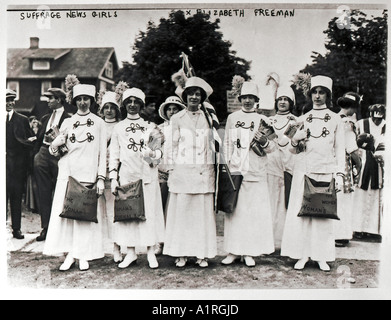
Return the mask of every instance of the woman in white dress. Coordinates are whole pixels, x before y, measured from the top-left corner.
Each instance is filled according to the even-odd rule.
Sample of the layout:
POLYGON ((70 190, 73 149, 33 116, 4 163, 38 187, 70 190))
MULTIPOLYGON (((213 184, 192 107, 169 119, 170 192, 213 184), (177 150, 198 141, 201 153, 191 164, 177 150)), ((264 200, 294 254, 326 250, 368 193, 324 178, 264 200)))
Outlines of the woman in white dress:
POLYGON ((263 141, 262 147, 265 152, 271 152, 275 141, 269 141, 266 136, 262 136, 258 131, 258 126, 262 120, 268 123, 269 119, 255 111, 255 103, 259 101, 258 88, 254 83, 244 82, 238 98, 242 105, 242 109, 229 115, 227 119, 224 141, 224 154, 231 173, 239 173, 244 177, 239 190, 237 205, 233 213, 225 213, 224 238, 224 250, 230 254, 221 263, 228 266, 243 255, 245 264, 249 267, 255 267, 254 257, 274 253, 273 227, 267 179, 267 165, 268 159, 265 153, 261 156, 256 154, 249 145, 255 136, 263 141))
POLYGON ((277 138, 277 148, 272 152, 267 154, 268 160, 268 184, 271 203, 273 223, 273 227, 275 246, 280 248, 285 223, 291 185, 295 155, 290 150, 290 139, 284 135, 289 126, 297 122, 296 116, 291 113, 295 105, 295 96, 291 87, 287 86, 282 86, 278 88, 275 105, 276 114, 270 118, 277 138))
POLYGON ((211 137, 212 133, 208 122, 209 118, 205 115, 205 108, 214 108, 205 101, 213 91, 209 84, 199 77, 192 77, 187 80, 185 88, 181 95, 182 101, 186 102, 187 108, 172 116, 171 121, 173 135, 171 143, 172 152, 168 152, 168 163, 172 164, 168 179, 169 193, 165 239, 163 254, 176 257, 176 266, 180 268, 185 266, 187 262, 187 257, 197 257, 196 264, 203 268, 208 266, 207 259, 214 258, 217 252, 216 222, 214 208, 215 177, 214 160, 214 153, 211 146, 211 137))
POLYGON ((51 143, 50 153, 56 156, 60 155, 59 147, 65 144, 68 149, 67 153, 60 158, 58 164, 59 169, 53 202, 50 223, 43 253, 49 255, 67 253, 66 259, 60 267, 60 271, 66 271, 75 263, 75 259, 79 260, 80 271, 89 269, 88 261, 104 257, 102 221, 104 208, 104 202, 102 197, 98 198, 97 218, 99 223, 78 221, 60 217, 63 207, 69 177, 73 177, 87 187, 97 184, 97 192, 100 197, 103 193, 106 170, 106 128, 103 120, 98 116, 90 112, 90 107, 95 98, 96 90, 93 85, 79 84, 73 87, 73 102, 78 108, 77 113, 63 122, 60 129, 60 135, 51 143))
MULTIPOLYGON (((101 105, 98 111, 98 115, 102 117, 105 123, 107 136, 107 156, 106 167, 107 165, 106 175, 104 195, 105 207, 105 216, 104 233, 109 240, 112 240, 112 232, 114 217, 114 205, 115 197, 111 191, 111 185, 109 175, 109 148, 111 141, 112 132, 115 126, 121 119, 121 115, 120 106, 117 100, 117 93, 110 91, 104 93, 102 98, 101 105)), ((114 261, 119 262, 122 258, 118 244, 114 244, 114 261)))
POLYGON ((342 175, 345 163, 345 154, 344 131, 340 116, 330 110, 332 89, 332 79, 324 76, 317 76, 311 78, 311 88, 309 92, 313 105, 310 111, 298 118, 298 122, 304 122, 304 129, 298 131, 292 139, 291 146, 297 146, 302 139, 306 141, 306 150, 299 155, 295 162, 291 191, 281 247, 281 255, 298 260, 294 268, 301 271, 310 259, 317 262, 321 270, 330 272, 330 266, 326 263, 335 260, 335 249, 334 220, 329 219, 306 217, 298 217, 301 208, 304 191, 304 175, 317 181, 330 182, 334 176, 339 187, 342 185, 342 175))
POLYGON ((343 187, 337 194, 338 217, 341 219, 335 222, 335 243, 337 247, 345 247, 353 237, 353 219, 354 213, 353 209, 354 191, 354 181, 355 177, 353 173, 353 164, 359 172, 361 169, 361 161, 356 140, 357 136, 355 125, 356 121, 354 116, 359 107, 360 97, 357 93, 349 92, 337 99, 337 104, 341 109, 339 114, 343 123, 345 138, 345 167, 343 183, 343 187))
MULTIPOLYGON (((168 190, 168 184, 167 184, 169 173, 168 171, 169 167, 167 161, 168 157, 166 156, 167 152, 171 149, 169 145, 172 139, 172 126, 170 120, 172 116, 185 108, 185 106, 182 102, 180 98, 176 96, 170 96, 160 105, 159 109, 159 113, 160 117, 164 120, 164 123, 160 124, 159 127, 162 131, 164 135, 165 139, 165 143, 163 145, 163 157, 158 167, 159 177, 159 181, 161 192, 163 209, 165 221, 166 221, 167 206, 169 193, 168 190)), ((155 254, 161 254, 163 250, 163 243, 157 243, 156 246, 155 254)))
POLYGON ((115 222, 113 226, 113 240, 116 245, 116 261, 121 261, 119 247, 127 247, 127 254, 118 267, 124 269, 137 260, 136 247, 147 247, 147 259, 151 270, 159 267, 154 251, 155 244, 163 241, 164 233, 164 220, 158 176, 158 170, 156 165, 149 165, 147 159, 157 160, 162 157, 161 149, 151 150, 148 145, 150 134, 156 127, 155 123, 150 123, 140 118, 140 110, 145 104, 145 95, 143 91, 137 88, 132 88, 124 91, 122 96, 123 104, 127 111, 127 118, 118 123, 113 130, 109 149, 110 155, 109 167, 112 193, 116 194, 118 186, 135 182, 141 179, 144 195, 145 221, 138 220, 115 222))
POLYGON ((385 114, 385 105, 377 104, 369 107, 370 117, 357 121, 356 125, 358 137, 357 142, 359 147, 359 151, 362 158, 362 168, 357 188, 355 189, 354 200, 354 210, 355 216, 353 225, 355 236, 361 238, 365 236, 369 236, 380 239, 382 234, 383 204, 384 169, 381 162, 376 161, 375 155, 377 146, 384 138, 386 125, 385 114))

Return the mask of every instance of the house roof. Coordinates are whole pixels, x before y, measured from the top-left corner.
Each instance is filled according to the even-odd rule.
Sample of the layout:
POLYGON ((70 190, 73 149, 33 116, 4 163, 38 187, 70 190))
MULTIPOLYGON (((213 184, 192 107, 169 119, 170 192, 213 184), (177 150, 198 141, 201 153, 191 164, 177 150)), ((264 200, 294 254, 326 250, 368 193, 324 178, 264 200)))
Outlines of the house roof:
POLYGON ((69 74, 75 74, 79 78, 98 78, 101 74, 103 69, 106 65, 106 62, 114 55, 113 59, 114 63, 114 69, 118 69, 118 63, 115 54, 114 48, 110 47, 101 47, 93 48, 71 48, 53 49, 43 48, 31 49, 9 48, 7 52, 7 78, 20 79, 38 78, 42 79, 65 78, 69 74), (46 59, 51 60, 51 65, 50 70, 32 70, 30 66, 30 58, 39 59, 46 59))

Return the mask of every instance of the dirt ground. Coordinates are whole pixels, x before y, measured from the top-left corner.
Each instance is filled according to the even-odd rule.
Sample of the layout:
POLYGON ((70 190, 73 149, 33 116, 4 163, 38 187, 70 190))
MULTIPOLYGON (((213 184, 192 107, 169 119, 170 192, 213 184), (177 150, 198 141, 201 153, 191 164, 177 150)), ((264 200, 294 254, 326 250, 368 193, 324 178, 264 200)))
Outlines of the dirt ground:
MULTIPOLYGON (((271 255, 255 258, 257 265, 253 268, 248 268, 242 263, 237 263, 230 266, 224 266, 219 263, 225 257, 219 256, 209 261, 209 267, 204 270, 194 265, 195 260, 190 260, 187 266, 182 270, 175 267, 173 258, 163 255, 158 257, 160 268, 153 270, 149 269, 146 254, 141 254, 136 262, 126 269, 119 269, 109 254, 102 259, 90 262, 90 269, 86 271, 80 271, 77 265, 67 272, 61 272, 57 270, 65 257, 59 256, 55 257, 45 256, 40 252, 31 252, 16 251, 8 253, 8 286, 12 288, 86 289, 150 289, 154 290, 187 289, 195 290, 215 289, 343 289, 379 288, 379 271, 380 261, 372 260, 338 259, 330 264, 331 272, 321 272, 315 262, 309 262, 306 268, 302 271, 297 271, 293 269, 295 261, 286 257, 281 257, 278 250, 271 255)), ((23 224, 22 231, 26 234, 40 232, 39 215, 26 211, 23 215, 23 224)), ((217 229, 219 237, 223 235, 223 214, 218 213, 217 218, 217 229)))

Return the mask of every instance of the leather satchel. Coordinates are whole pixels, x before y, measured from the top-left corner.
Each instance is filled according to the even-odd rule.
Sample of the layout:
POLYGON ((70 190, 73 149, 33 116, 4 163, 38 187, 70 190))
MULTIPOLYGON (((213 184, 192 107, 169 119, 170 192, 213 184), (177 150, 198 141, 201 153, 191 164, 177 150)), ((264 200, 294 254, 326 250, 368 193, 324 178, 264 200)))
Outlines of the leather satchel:
POLYGON ((304 192, 301 209, 298 215, 300 217, 308 217, 340 220, 337 214, 337 198, 335 186, 335 181, 334 177, 330 182, 322 182, 312 179, 305 175, 304 178, 304 192))
POLYGON ((225 170, 221 169, 219 175, 219 183, 217 199, 217 209, 222 211, 226 213, 231 213, 235 210, 238 198, 238 196, 243 177, 241 174, 232 174, 230 179, 229 173, 225 170), (232 185, 232 181, 235 188, 235 190, 232 185))
POLYGON ((64 201, 63 210, 59 217, 75 220, 93 222, 98 223, 97 214, 97 196, 95 184, 91 187, 87 187, 83 185, 77 180, 69 175, 66 193, 64 201))
POLYGON ((115 200, 114 207, 114 222, 135 221, 146 221, 144 203, 143 183, 141 179, 131 183, 118 187, 117 190, 118 194, 115 200))

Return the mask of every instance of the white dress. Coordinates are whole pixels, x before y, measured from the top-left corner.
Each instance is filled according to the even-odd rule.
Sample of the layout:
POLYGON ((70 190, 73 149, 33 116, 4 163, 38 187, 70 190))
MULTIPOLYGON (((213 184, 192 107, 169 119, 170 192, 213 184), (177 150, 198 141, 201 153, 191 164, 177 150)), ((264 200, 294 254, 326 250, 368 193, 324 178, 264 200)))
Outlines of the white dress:
POLYGON ((299 118, 298 121, 304 121, 304 130, 310 129, 310 136, 306 144, 306 151, 298 154, 295 163, 292 183, 292 187, 284 230, 281 248, 281 255, 296 259, 310 258, 315 261, 335 261, 335 247, 334 220, 297 216, 301 208, 304 191, 304 175, 308 175, 309 177, 318 181, 325 181, 330 182, 334 174, 344 171, 345 155, 344 132, 340 116, 330 110, 325 106, 319 109, 313 109, 299 118))
POLYGON ((169 196, 167 211, 166 229, 163 254, 175 257, 195 257, 199 259, 214 258, 217 253, 216 223, 214 208, 215 175, 213 161, 213 153, 210 147, 210 130, 206 119, 201 110, 194 112, 183 110, 172 116, 171 121, 173 137, 169 147, 173 149, 166 154, 169 158, 168 162, 173 165, 168 178, 169 196))
POLYGON ((341 114, 345 135, 345 148, 346 152, 345 161, 345 169, 344 173, 346 178, 344 180, 344 187, 337 195, 338 216, 340 220, 335 221, 335 240, 351 240, 353 237, 353 207, 354 193, 353 176, 351 159, 350 154, 358 149, 356 141, 356 134, 354 130, 354 120, 350 117, 345 116, 341 114))
POLYGON ((124 119, 115 126, 113 130, 109 149, 110 155, 110 160, 109 164, 110 172, 110 178, 117 178, 117 171, 119 179, 119 185, 125 185, 138 180, 142 179, 143 185, 145 213, 146 221, 115 222, 113 226, 112 238, 114 242, 121 246, 128 247, 144 247, 153 246, 159 242, 163 242, 164 232, 164 221, 160 190, 158 178, 158 170, 156 166, 151 168, 147 162, 143 159, 142 152, 146 145, 150 132, 157 125, 147 122, 139 117, 136 119, 124 119))
MULTIPOLYGON (((372 188, 372 178, 369 182, 370 185, 366 186, 367 190, 363 189, 363 178, 367 159, 366 150, 360 149, 362 161, 362 166, 359 185, 355 190, 354 197, 354 216, 353 231, 358 232, 365 232, 367 233, 381 235, 383 208, 382 204, 383 202, 383 187, 381 182, 382 178, 379 177, 379 183, 376 187, 372 188)), ((382 120, 381 124, 377 127, 370 117, 369 120, 369 127, 370 133, 375 137, 375 144, 376 146, 381 138, 382 140, 382 131, 385 124, 385 120, 382 120)), ((358 135, 364 132, 364 119, 358 121, 356 126, 358 135)), ((381 175, 381 170, 379 170, 379 176, 381 175)))
POLYGON ((277 113, 277 114, 271 117, 271 119, 277 138, 277 148, 272 152, 267 154, 268 160, 267 166, 268 170, 268 182, 272 214, 275 245, 280 248, 286 218, 285 189, 285 183, 284 176, 286 171, 292 176, 295 156, 290 150, 290 140, 286 137, 284 137, 284 133, 290 124, 295 122, 296 117, 290 113, 282 114, 277 113))
POLYGON ((104 216, 105 223, 103 227, 104 229, 104 234, 107 239, 112 240, 112 232, 114 217, 114 205, 115 197, 111 191, 111 184, 109 176, 109 159, 110 155, 109 148, 111 141, 111 137, 114 126, 119 122, 117 121, 109 122, 105 121, 107 138, 107 155, 106 160, 107 158, 106 164, 107 168, 106 173, 105 187, 104 194, 105 207, 104 216))
POLYGON ((82 116, 76 113, 73 117, 65 119, 59 131, 68 133, 66 145, 69 151, 58 162, 59 169, 56 187, 54 195, 49 228, 43 252, 43 254, 48 255, 63 253, 68 253, 72 254, 73 258, 84 260, 92 260, 104 257, 103 228, 103 218, 104 204, 103 197, 98 198, 98 204, 97 213, 98 223, 73 220, 59 217, 63 209, 63 205, 67 187, 68 177, 71 176, 80 182, 87 184, 92 184, 96 182, 98 176, 105 178, 106 170, 106 130, 104 122, 101 118, 92 113, 82 116))
MULTIPOLYGON (((229 115, 227 121, 224 139, 224 154, 231 173, 240 172, 243 176, 243 180, 239 192, 237 205, 233 213, 225 213, 224 238, 224 250, 229 253, 237 255, 243 255, 256 256, 273 253, 275 249, 274 245, 272 216, 267 179, 266 167, 268 160, 267 156, 260 157, 249 147, 252 140, 259 125, 261 119, 268 121, 266 117, 255 112, 247 112, 240 110, 229 115)), ((263 151, 270 152, 275 142, 269 142, 269 146, 263 151)))

